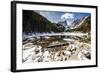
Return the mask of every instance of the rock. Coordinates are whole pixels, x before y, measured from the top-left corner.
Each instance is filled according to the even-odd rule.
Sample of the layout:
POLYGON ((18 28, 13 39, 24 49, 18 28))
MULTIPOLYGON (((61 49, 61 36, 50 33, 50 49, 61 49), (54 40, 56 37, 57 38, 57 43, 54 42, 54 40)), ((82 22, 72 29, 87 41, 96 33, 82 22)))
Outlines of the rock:
POLYGON ((82 50, 78 55, 78 59, 81 60, 87 60, 91 59, 91 55, 89 51, 85 50, 82 50))

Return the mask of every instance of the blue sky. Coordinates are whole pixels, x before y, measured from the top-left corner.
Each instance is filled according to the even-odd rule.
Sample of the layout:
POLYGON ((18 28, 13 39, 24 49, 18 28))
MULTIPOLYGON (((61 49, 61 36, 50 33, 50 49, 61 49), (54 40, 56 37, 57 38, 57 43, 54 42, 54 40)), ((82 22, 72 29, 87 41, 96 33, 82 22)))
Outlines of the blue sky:
POLYGON ((47 18, 48 20, 52 22, 57 23, 60 21, 66 20, 70 23, 74 21, 73 20, 77 19, 81 19, 86 16, 89 16, 91 14, 89 13, 80 13, 76 12, 78 13, 72 12, 63 12, 49 11, 36 11, 39 13, 43 16, 47 18))

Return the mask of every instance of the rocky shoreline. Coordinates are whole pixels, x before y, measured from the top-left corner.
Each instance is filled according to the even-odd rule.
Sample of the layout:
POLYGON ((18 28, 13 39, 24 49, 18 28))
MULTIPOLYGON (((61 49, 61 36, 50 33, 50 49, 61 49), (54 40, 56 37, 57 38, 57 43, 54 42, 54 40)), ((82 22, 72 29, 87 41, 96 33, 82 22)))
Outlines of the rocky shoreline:
MULTIPOLYGON (((23 50, 22 48, 23 53, 22 62, 24 63, 28 63, 43 62, 47 62, 62 61, 66 61, 81 60, 90 60, 91 58, 91 49, 90 44, 89 42, 91 41, 87 42, 82 42, 82 39, 84 39, 84 37, 82 37, 81 41, 80 39, 77 39, 76 41, 75 37, 70 39, 74 40, 75 41, 70 41, 64 40, 62 40, 66 38, 49 37, 47 38, 41 37, 43 38, 32 38, 29 40, 24 41, 23 44, 23 50)), ((66 39, 68 39, 67 37, 66 39)), ((86 40, 86 37, 85 38, 86 40)))

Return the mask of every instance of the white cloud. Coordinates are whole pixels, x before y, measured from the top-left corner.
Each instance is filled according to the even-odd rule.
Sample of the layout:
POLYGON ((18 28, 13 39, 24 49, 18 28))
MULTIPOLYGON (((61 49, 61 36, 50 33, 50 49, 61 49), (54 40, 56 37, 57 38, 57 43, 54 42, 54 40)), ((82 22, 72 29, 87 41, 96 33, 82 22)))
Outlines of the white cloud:
POLYGON ((67 25, 69 25, 70 26, 74 20, 74 18, 75 18, 73 13, 66 13, 62 15, 61 18, 62 21, 67 21, 67 25))
POLYGON ((67 20, 74 19, 74 14, 72 13, 66 13, 62 15, 61 18, 63 20, 67 20))

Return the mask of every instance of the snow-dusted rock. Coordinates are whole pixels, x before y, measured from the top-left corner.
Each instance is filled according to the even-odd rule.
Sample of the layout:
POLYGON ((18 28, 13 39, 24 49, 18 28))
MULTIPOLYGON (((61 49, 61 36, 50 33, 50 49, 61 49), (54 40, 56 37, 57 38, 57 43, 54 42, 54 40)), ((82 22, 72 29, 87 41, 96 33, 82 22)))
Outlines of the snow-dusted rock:
POLYGON ((89 51, 87 50, 82 50, 78 55, 78 59, 81 60, 87 60, 91 59, 91 56, 89 51))

